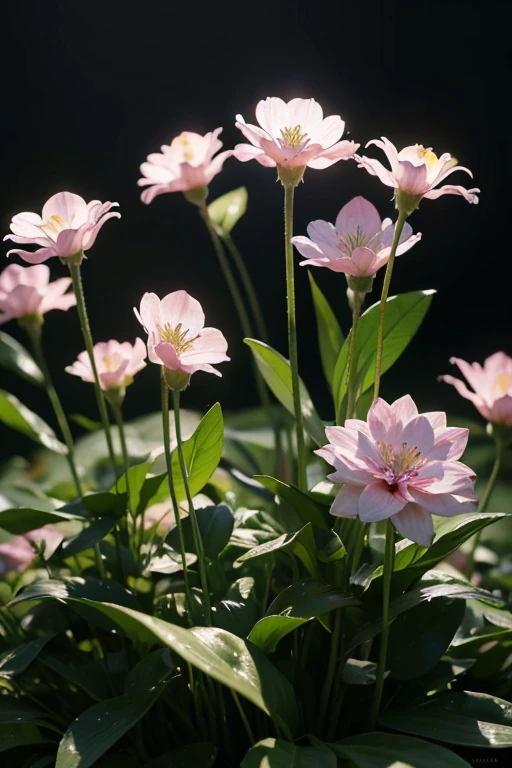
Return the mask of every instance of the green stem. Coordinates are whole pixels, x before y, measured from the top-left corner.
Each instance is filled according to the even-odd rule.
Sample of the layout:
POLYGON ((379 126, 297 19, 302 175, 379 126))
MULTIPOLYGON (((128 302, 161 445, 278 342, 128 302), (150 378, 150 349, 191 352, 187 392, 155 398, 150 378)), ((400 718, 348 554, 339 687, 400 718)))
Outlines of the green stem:
POLYGON ((80 265, 70 262, 69 267, 73 285, 73 289, 77 300, 77 308, 82 332, 87 352, 89 357, 94 379, 94 386, 97 404, 107 444, 109 456, 114 474, 117 479, 115 454, 113 446, 108 415, 105 398, 100 383, 94 355, 93 342, 86 307, 81 277, 80 265))
POLYGON ((237 693, 231 689, 231 692, 245 729, 251 746, 256 742, 253 732, 237 693))
POLYGON ((356 573, 359 567, 360 562, 362 554, 364 547, 365 536, 366 530, 366 525, 360 521, 358 521, 359 525, 356 534, 356 538, 354 552, 352 560, 351 573, 352 575, 356 573))
POLYGON ((287 299, 288 335, 289 356, 292 382, 292 388, 297 447, 298 484, 299 490, 307 490, 306 456, 299 384, 296 319, 295 302, 295 287, 292 237, 293 233, 293 216, 294 186, 285 184, 284 188, 285 206, 284 210, 285 228, 285 248, 286 270, 287 299))
POLYGON ((341 611, 339 608, 335 613, 333 633, 332 632, 329 656, 326 674, 319 709, 317 724, 317 731, 319 734, 324 733, 324 728, 326 723, 327 713, 329 703, 335 674, 339 650, 341 627, 341 611))
POLYGON ((237 269, 249 302, 254 319, 259 339, 268 344, 269 340, 268 333, 262 310, 250 275, 241 254, 229 233, 222 232, 220 236, 225 244, 234 262, 237 269))
POLYGON ((180 406, 180 391, 173 391, 173 399, 175 426, 178 456, 187 500, 189 513, 196 552, 203 594, 203 601, 206 625, 212 626, 210 597, 206 569, 206 558, 196 513, 194 507, 189 485, 189 475, 183 452, 181 429, 180 406))
POLYGON ((386 269, 381 296, 379 314, 379 323, 377 341, 374 387, 374 400, 379 396, 382 361, 384 333, 384 324, 386 303, 389 291, 395 257, 401 234, 408 214, 404 210, 399 210, 394 232, 390 256, 386 269))
POLYGON ((46 390, 68 450, 67 459, 76 489, 79 497, 84 496, 75 462, 74 451, 74 445, 72 436, 66 416, 59 398, 52 381, 43 351, 41 325, 37 326, 25 326, 31 342, 35 358, 43 374, 46 390))
POLYGON ((354 291, 351 336, 347 364, 347 407, 346 418, 353 418, 356 402, 356 386, 355 388, 357 368, 354 364, 354 359, 358 324, 362 305, 362 295, 354 291))
MULTIPOLYGON (((496 481, 500 472, 505 446, 504 441, 498 438, 496 441, 496 452, 494 464, 483 496, 478 507, 478 512, 483 513, 486 511, 492 495, 496 481)), ((472 545, 468 557, 466 572, 467 579, 470 579, 473 574, 475 562, 475 553, 480 541, 482 531, 480 531, 473 537, 472 545)))
POLYGON ((382 629, 380 643, 379 657, 376 675, 376 680, 372 705, 369 723, 369 731, 375 731, 380 708, 383 690, 384 678, 387 658, 387 654, 390 624, 389 619, 389 609, 391 585, 391 581, 394 567, 395 545, 395 541, 394 526, 388 518, 386 525, 386 538, 383 568, 383 592, 382 615, 382 629))
POLYGON ((131 508, 129 480, 129 473, 130 465, 125 433, 124 424, 121 407, 119 403, 111 402, 110 404, 118 430, 121 447, 126 484, 127 502, 129 512, 134 518, 135 514, 131 508))
POLYGON ((184 539, 183 527, 173 481, 170 442, 169 411, 169 390, 163 374, 163 368, 162 366, 161 385, 162 419, 163 427, 164 448, 169 488, 178 534, 183 567, 186 599, 189 605, 189 621, 191 621, 194 610, 193 598, 190 586, 190 577, 186 557, 186 551, 184 539))

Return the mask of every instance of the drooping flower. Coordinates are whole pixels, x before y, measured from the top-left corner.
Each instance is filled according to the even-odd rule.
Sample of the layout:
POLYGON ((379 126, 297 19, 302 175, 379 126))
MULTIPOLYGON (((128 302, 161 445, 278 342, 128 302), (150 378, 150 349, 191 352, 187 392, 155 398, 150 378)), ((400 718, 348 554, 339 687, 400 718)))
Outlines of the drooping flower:
MULTIPOLYGON (((477 193, 481 191, 476 188, 468 190, 461 186, 445 185, 439 188, 434 188, 454 171, 464 171, 472 177, 471 170, 457 165, 457 160, 448 153, 444 153, 438 158, 431 148, 425 148, 421 145, 408 146, 398 152, 395 146, 386 138, 382 136, 381 140, 371 140, 366 146, 374 144, 384 151, 391 167, 389 171, 378 160, 364 156, 356 157, 360 167, 364 168, 372 175, 377 176, 384 184, 397 190, 396 195, 408 196, 411 200, 403 200, 409 208, 408 213, 415 209, 423 197, 430 199, 435 199, 446 194, 462 195, 469 203, 478 203, 477 193)), ((400 208, 400 202, 397 196, 397 204, 400 208)))
POLYGON ((20 249, 11 249, 6 255, 17 254, 28 263, 38 264, 52 257, 69 258, 89 249, 93 246, 99 231, 107 220, 113 218, 120 218, 120 213, 109 210, 118 203, 107 202, 103 203, 97 200, 86 203, 84 199, 77 195, 69 192, 61 192, 51 197, 43 206, 42 215, 25 211, 14 216, 10 226, 12 233, 4 237, 4 240, 11 240, 19 244, 35 244, 43 247, 33 252, 20 249))
MULTIPOLYGON (((341 272, 354 277, 371 277, 389 261, 394 230, 394 225, 389 217, 382 221, 376 207, 361 196, 354 198, 341 209, 334 225, 326 221, 317 220, 310 223, 307 230, 309 237, 297 236, 292 238, 292 242, 305 260, 299 263, 303 265, 326 267, 336 272, 341 272)), ((404 253, 415 245, 421 238, 421 233, 414 235, 409 224, 405 222, 396 255, 404 253)))
POLYGON ((450 363, 457 365, 463 375, 473 390, 469 389, 464 382, 450 375, 441 376, 441 380, 454 386, 459 394, 472 402, 484 418, 494 424, 512 427, 512 359, 503 352, 497 352, 486 359, 482 367, 478 362, 470 363, 455 357, 450 358, 450 363))
MULTIPOLYGON (((121 343, 115 340, 111 340, 107 342, 99 342, 94 345, 94 357, 101 387, 103 391, 124 389, 133 382, 134 375, 147 366, 145 361, 147 354, 145 345, 141 338, 136 338, 135 343, 125 342, 121 343)), ((86 350, 78 355, 76 362, 65 368, 66 372, 79 377, 84 381, 94 383, 94 376, 89 356, 86 350)))
POLYGON ((345 125, 340 116, 330 116, 324 119, 322 107, 313 99, 294 98, 287 103, 277 97, 270 97, 257 103, 256 118, 260 127, 246 124, 242 116, 237 114, 236 126, 251 143, 236 145, 233 155, 242 162, 254 159, 266 167, 278 167, 284 169, 302 169, 306 167, 321 169, 327 168, 339 160, 353 158, 360 144, 346 140, 340 141, 345 125))
POLYGON ((172 140, 171 145, 163 145, 160 153, 150 154, 145 162, 139 168, 144 177, 137 181, 139 186, 149 186, 141 195, 141 200, 148 205, 158 195, 170 192, 186 192, 197 189, 205 198, 208 185, 221 170, 226 159, 232 155, 232 150, 226 150, 216 155, 223 145, 218 138, 223 128, 218 128, 204 136, 193 132, 183 132, 172 140))
POLYGON ((23 535, 14 536, 7 541, 0 543, 0 576, 10 571, 19 572, 24 570, 36 556, 35 550, 30 543, 32 541, 37 545, 44 541, 49 551, 53 552, 63 538, 62 534, 52 525, 46 525, 44 527, 28 532, 23 535))
POLYGON ((71 282, 71 278, 60 278, 50 283, 50 271, 48 267, 42 264, 29 267, 25 267, 15 264, 9 264, 0 275, 0 325, 12 319, 35 315, 41 316, 53 309, 66 310, 77 303, 73 293, 65 293, 71 282))
POLYGON ((214 328, 204 327, 205 317, 200 303, 185 291, 181 290, 169 294, 161 300, 155 293, 145 293, 141 301, 139 313, 134 307, 134 312, 148 334, 148 356, 150 361, 162 365, 170 371, 184 374, 175 377, 177 390, 188 385, 190 375, 199 370, 212 373, 218 376, 223 375, 211 365, 228 360, 226 339, 220 331, 214 328), (178 386, 182 381, 184 386, 178 386))
POLYGON ((334 482, 344 484, 331 507, 331 514, 343 517, 359 517, 362 522, 375 522, 390 518, 397 530, 405 537, 427 547, 431 545, 434 533, 432 514, 448 517, 474 510, 473 470, 458 461, 466 447, 468 429, 446 427, 446 415, 442 412, 419 413, 411 397, 407 394, 390 405, 379 397, 375 400, 368 413, 367 421, 348 419, 343 427, 326 427, 329 444, 315 452, 335 467, 335 472, 328 478, 334 482))

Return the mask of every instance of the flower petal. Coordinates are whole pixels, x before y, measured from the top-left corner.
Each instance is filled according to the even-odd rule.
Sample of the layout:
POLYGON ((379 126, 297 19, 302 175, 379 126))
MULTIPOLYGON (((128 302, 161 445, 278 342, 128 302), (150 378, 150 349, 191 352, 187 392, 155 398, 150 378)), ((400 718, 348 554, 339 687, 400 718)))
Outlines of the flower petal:
POLYGON ((171 329, 175 329, 180 324, 182 331, 188 331, 187 337, 192 337, 198 334, 204 327, 205 316, 200 303, 185 291, 180 289, 165 296, 160 303, 160 308, 162 325, 170 324, 171 329))
POLYGON ((348 518, 353 518, 357 517, 358 511, 358 505, 362 490, 362 486, 355 486, 347 484, 339 491, 331 506, 330 511, 332 515, 348 518))
POLYGON ((353 198, 350 202, 343 206, 336 219, 335 228, 340 235, 350 234, 356 238, 359 232, 364 234, 366 243, 370 240, 380 231, 381 225, 381 218, 375 206, 361 195, 353 198))
POLYGON ((406 538, 425 547, 430 547, 432 543, 434 535, 433 521, 430 513, 414 503, 410 503, 391 519, 399 533, 406 538))
POLYGON ((360 519, 364 522, 375 522, 383 520, 395 515, 404 507, 406 502, 393 493, 389 485, 383 481, 375 481, 366 486, 362 492, 359 500, 358 511, 360 519))

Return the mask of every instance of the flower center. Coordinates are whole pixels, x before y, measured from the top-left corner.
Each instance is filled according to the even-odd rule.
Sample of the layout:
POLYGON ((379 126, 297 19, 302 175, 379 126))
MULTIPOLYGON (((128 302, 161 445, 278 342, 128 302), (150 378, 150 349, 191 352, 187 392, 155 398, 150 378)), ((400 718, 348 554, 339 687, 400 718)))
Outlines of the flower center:
POLYGON ((438 161, 437 155, 433 152, 431 148, 418 147, 417 153, 419 158, 423 159, 428 167, 428 168, 432 168, 438 161))
POLYGON ((175 138, 171 144, 171 146, 178 146, 181 150, 182 156, 184 160, 188 162, 192 161, 194 157, 194 153, 191 147, 191 143, 189 139, 186 134, 182 134, 175 138))
POLYGON ((58 235, 65 227, 65 223, 61 217, 55 214, 48 219, 48 221, 40 225, 40 228, 47 234, 51 236, 58 235))
POLYGON ((280 131, 284 142, 287 146, 294 149, 298 147, 298 146, 306 136, 306 133, 301 133, 301 125, 297 125, 293 127, 286 127, 280 131))
POLYGON ((160 337, 162 342, 168 342, 173 345, 178 355, 183 353, 191 349, 195 340, 199 338, 199 334, 190 339, 186 339, 189 329, 182 331, 182 324, 180 323, 173 329, 168 322, 163 327, 157 326, 160 337))
POLYGON ((417 470, 421 468, 426 462, 422 457, 420 452, 416 446, 410 448, 406 443, 402 443, 401 449, 397 451, 392 444, 387 444, 379 441, 378 445, 381 456, 386 465, 385 472, 385 479, 389 485, 396 485, 400 483, 406 482, 417 475, 417 470))
POLYGON ((512 373, 502 372, 495 379, 495 384, 499 390, 505 394, 512 388, 512 373))
POLYGON ((106 372, 113 372, 117 370, 122 362, 120 354, 114 354, 112 355, 107 355, 103 357, 102 361, 105 368, 106 372))
POLYGON ((336 231, 339 241, 338 248, 347 255, 350 256, 355 249, 367 245, 367 235, 358 224, 355 236, 353 233, 341 233, 336 231))

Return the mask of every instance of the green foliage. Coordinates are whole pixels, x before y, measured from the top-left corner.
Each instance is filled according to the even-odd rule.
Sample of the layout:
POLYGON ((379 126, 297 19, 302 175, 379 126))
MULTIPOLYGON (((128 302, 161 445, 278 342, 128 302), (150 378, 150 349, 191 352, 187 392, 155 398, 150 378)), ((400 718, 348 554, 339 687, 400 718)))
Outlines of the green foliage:
POLYGON ((344 336, 334 314, 325 297, 315 281, 311 272, 308 272, 309 279, 315 312, 317 323, 318 341, 323 371, 329 387, 332 388, 333 384, 333 379, 337 361, 344 343, 344 336))
POLYGON ((38 416, 29 409, 14 396, 4 390, 0 390, 0 419, 6 426, 19 432, 36 442, 57 453, 66 454, 67 450, 66 446, 58 440, 53 430, 38 416))
POLYGON ((246 212, 248 197, 247 191, 245 187, 240 187, 225 194, 207 205, 209 218, 227 234, 229 234, 237 222, 246 212))
POLYGON ((0 365, 14 372, 34 385, 41 386, 44 380, 43 374, 33 358, 25 348, 15 339, 4 332, 0 330, 0 365))

